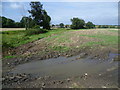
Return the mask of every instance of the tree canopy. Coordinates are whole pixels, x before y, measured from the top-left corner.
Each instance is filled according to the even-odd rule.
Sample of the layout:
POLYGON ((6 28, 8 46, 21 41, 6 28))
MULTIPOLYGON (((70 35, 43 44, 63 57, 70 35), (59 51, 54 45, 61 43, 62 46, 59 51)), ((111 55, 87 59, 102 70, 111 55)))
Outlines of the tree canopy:
POLYGON ((51 20, 50 15, 49 17, 47 13, 44 9, 43 11, 43 5, 39 2, 31 2, 30 4, 31 8, 32 9, 27 11, 31 14, 31 15, 34 21, 35 21, 35 25, 39 25, 43 27, 45 29, 50 29, 50 22, 51 20))
POLYGON ((71 19, 72 24, 71 27, 73 29, 80 29, 84 28, 85 22, 83 19, 76 18, 72 18, 74 19, 71 19))
POLYGON ((62 23, 59 24, 60 28, 64 28, 64 24, 62 23))
POLYGON ((86 24, 86 28, 89 29, 91 28, 95 28, 95 25, 91 22, 87 22, 86 24))

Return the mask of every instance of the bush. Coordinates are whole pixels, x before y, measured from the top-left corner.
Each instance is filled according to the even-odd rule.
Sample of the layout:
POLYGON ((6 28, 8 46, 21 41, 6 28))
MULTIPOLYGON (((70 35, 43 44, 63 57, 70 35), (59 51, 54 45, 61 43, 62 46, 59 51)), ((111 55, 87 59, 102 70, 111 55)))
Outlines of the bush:
POLYGON ((95 28, 95 25, 91 22, 87 22, 86 25, 87 30, 88 29, 95 28))
POLYGON ((40 26, 38 25, 36 25, 32 28, 35 29, 40 29, 40 26))
POLYGON ((39 29, 41 28, 37 29, 31 29, 26 31, 26 36, 29 35, 33 35, 43 33, 47 32, 47 30, 43 29, 39 29))
POLYGON ((82 19, 76 18, 72 18, 74 19, 71 19, 72 24, 71 27, 73 29, 83 29, 85 24, 85 21, 82 19))

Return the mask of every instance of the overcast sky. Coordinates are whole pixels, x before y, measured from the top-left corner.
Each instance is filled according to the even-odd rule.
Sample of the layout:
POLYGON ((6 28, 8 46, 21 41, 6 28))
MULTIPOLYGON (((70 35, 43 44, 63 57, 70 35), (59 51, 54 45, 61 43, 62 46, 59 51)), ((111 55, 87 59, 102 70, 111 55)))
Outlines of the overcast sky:
MULTIPOLYGON (((49 16, 50 16, 52 20, 51 21, 52 24, 57 24, 62 23, 67 24, 71 24, 70 19, 74 17, 77 17, 85 20, 85 22, 91 21, 95 24, 116 25, 118 24, 118 3, 116 2, 42 2, 43 6, 43 8, 47 11, 49 16)), ((23 16, 27 16, 31 15, 26 11, 29 10, 30 10, 29 2, 4 2, 2 3, 2 7, 3 13, 2 11, 2 16, 4 16, 8 18, 10 18, 16 21, 20 21, 22 17, 23 16)))

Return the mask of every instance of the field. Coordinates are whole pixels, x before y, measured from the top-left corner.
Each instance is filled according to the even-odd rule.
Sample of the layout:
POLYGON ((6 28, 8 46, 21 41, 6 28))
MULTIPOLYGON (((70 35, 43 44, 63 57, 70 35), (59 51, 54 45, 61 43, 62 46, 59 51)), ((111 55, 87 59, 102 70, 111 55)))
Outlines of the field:
POLYGON ((88 29, 84 30, 69 30, 63 29, 59 29, 57 30, 52 30, 48 32, 43 34, 31 35, 26 36, 26 32, 28 32, 23 30, 21 31, 4 31, 2 36, 3 44, 3 49, 7 50, 9 50, 7 49, 11 47, 11 48, 18 47, 21 45, 26 44, 30 42, 37 41, 35 40, 40 40, 44 38, 46 42, 50 44, 48 47, 53 50, 61 51, 65 52, 64 51, 70 50, 68 49, 79 48, 86 47, 86 46, 90 47, 94 45, 109 46, 107 47, 117 48, 118 42, 118 30, 116 29, 96 29, 86 30, 88 29))
MULTIPOLYGON (((36 84, 31 87, 42 87, 41 85, 44 83, 46 87, 60 87, 62 84, 62 87, 88 87, 89 84, 90 86, 90 79, 96 85, 92 87, 117 87, 117 76, 113 77, 106 77, 106 74, 113 75, 113 73, 117 71, 117 65, 115 61, 118 61, 117 56, 119 55, 118 52, 119 48, 118 47, 118 30, 116 29, 86 29, 74 30, 68 29, 70 30, 58 28, 60 29, 54 29, 49 31, 45 33, 33 35, 27 35, 25 34, 29 31, 22 30, 16 31, 1 31, 3 43, 3 65, 4 75, 7 81, 9 75, 6 75, 6 72, 10 72, 19 73, 16 75, 20 76, 18 75, 24 72, 27 77, 29 82, 31 82, 26 85, 32 85, 32 81, 36 84), (81 76, 85 74, 83 73, 89 73, 91 77, 86 80, 84 80, 78 81, 81 76), (43 79, 30 79, 31 77, 29 75, 33 74, 33 76, 37 76, 38 71, 37 70, 41 70, 39 75, 40 77, 41 74, 43 79), (90 70, 88 66, 90 65, 89 61, 86 61, 86 58, 90 60, 94 60, 92 66, 96 66, 90 70), (105 63, 98 65, 95 64, 96 61, 100 63, 99 60, 104 61, 105 61, 105 63), (26 67, 26 66, 30 66, 31 70, 29 71, 26 67), (114 60, 111 65, 108 63, 112 62, 107 59, 114 60), (33 61, 36 62, 38 61, 39 64, 35 63, 32 64, 33 61), (103 76, 100 75, 101 71, 104 73, 103 76), (77 69, 85 67, 87 69, 77 69), (105 76, 107 80, 103 81, 101 81, 105 78, 105 76), (105 73, 106 68, 109 72, 105 73), (31 69, 36 68, 36 70, 37 71, 35 71, 31 69), (50 70, 54 70, 56 73, 54 73, 50 70), (83 63, 84 59, 87 63, 84 63, 83 63), (62 66, 66 70, 62 70, 62 66), (61 71, 59 73, 56 71, 60 70, 61 70, 61 71), (98 78, 98 80, 92 79, 94 78, 98 78), (53 82, 53 84, 47 83, 49 82, 53 82), (62 59, 64 61, 58 61, 59 59, 61 60, 62 59), (41 60, 43 60, 42 64, 41 65, 41 60), (50 64, 51 68, 48 68, 50 64), (45 69, 39 69, 41 68, 47 68, 45 69), (95 70, 91 70, 95 68, 97 69, 95 70), (62 73, 64 77, 61 77, 62 73), (57 85, 56 82, 60 82, 57 85), (79 83, 83 83, 80 86, 79 83), (70 71, 66 74, 65 72, 70 71), (93 73, 98 73, 94 75, 93 74, 93 73), (83 64, 84 66, 82 67, 82 62, 83 64), (71 69, 66 69, 69 67, 71 69), (79 70, 81 70, 80 73, 79 72, 78 74, 79 70), (110 85, 105 85, 106 83, 110 85), (69 77, 68 73, 70 74, 70 76, 69 77), (52 67, 50 63, 52 63, 52 67), (67 82, 63 81, 67 80, 67 82), (70 83, 68 82, 72 80, 70 83), (77 64, 80 63, 79 65, 77 64), (98 82, 100 83, 95 83, 98 82)), ((22 83, 11 86, 10 83, 14 83, 14 77, 12 81, 10 78, 10 82, 9 82, 4 86, 8 85, 7 87, 25 87, 27 86, 22 85, 28 81, 21 81, 22 83)))
POLYGON ((25 28, 0 28, 0 31, 15 31, 18 30, 16 31, 21 30, 25 30, 25 28))

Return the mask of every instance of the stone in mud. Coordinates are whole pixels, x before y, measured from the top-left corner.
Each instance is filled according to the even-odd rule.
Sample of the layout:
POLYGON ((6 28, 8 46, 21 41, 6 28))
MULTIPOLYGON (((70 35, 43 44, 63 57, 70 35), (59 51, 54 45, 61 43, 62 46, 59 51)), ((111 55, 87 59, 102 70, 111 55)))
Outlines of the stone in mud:
POLYGON ((72 81, 68 78, 67 81, 68 82, 72 81))
POLYGON ((80 77, 83 78, 85 81, 87 78, 88 74, 87 73, 83 73, 85 74, 80 77))
POLYGON ((45 88, 45 83, 42 83, 42 88, 45 88))

